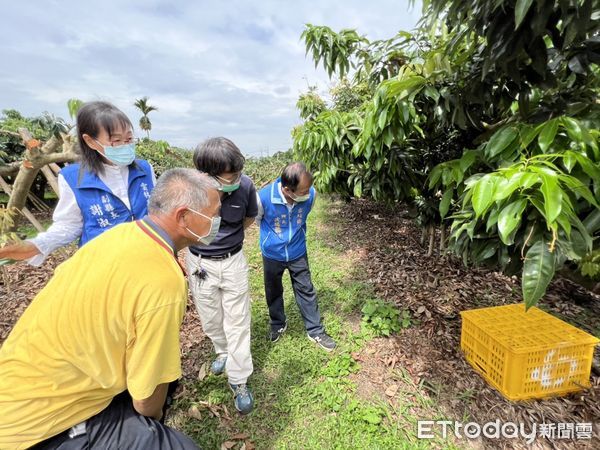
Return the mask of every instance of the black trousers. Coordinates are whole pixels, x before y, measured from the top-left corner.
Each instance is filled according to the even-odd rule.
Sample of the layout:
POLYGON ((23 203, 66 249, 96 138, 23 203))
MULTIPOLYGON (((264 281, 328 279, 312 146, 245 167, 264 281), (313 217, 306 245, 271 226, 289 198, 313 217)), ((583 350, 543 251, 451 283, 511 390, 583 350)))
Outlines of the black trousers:
POLYGON ((271 328, 274 332, 285 325, 286 319, 284 308, 282 276, 285 270, 289 271, 296 302, 299 308, 309 335, 313 337, 324 332, 318 305, 316 291, 312 283, 310 270, 306 254, 299 258, 288 262, 276 261, 263 256, 265 294, 269 311, 271 328))
MULTIPOLYGON (((35 445, 31 449, 40 450, 76 450, 99 449, 106 450, 113 449, 142 450, 195 450, 200 449, 190 438, 154 419, 140 415, 135 411, 130 394, 126 391, 115 397, 108 407, 86 421, 86 433, 70 439, 68 430, 35 445)), ((174 391, 170 386, 169 392, 174 391)), ((168 406, 166 403, 163 413, 168 406)))

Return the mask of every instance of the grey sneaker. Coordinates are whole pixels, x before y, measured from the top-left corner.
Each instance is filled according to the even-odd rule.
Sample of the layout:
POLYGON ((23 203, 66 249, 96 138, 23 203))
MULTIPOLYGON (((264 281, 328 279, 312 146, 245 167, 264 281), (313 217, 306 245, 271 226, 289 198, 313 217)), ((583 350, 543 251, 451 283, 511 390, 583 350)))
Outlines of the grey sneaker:
POLYGON ((335 341, 328 335, 324 332, 313 336, 307 335, 310 340, 316 343, 325 350, 329 352, 335 349, 337 345, 335 341))
POLYGON ((227 359, 227 356, 218 356, 212 363, 210 367, 211 372, 216 375, 222 374, 225 370, 226 363, 227 359))
POLYGON ((236 408, 240 413, 244 415, 249 413, 253 410, 254 406, 254 400, 253 395, 251 391, 246 384, 237 384, 237 385, 229 383, 230 388, 234 394, 234 404, 236 408))
POLYGON ((269 338, 272 343, 277 342, 283 334, 287 329, 287 325, 288 325, 287 321, 286 321, 283 327, 279 328, 280 329, 273 331, 272 329, 270 332, 269 338))

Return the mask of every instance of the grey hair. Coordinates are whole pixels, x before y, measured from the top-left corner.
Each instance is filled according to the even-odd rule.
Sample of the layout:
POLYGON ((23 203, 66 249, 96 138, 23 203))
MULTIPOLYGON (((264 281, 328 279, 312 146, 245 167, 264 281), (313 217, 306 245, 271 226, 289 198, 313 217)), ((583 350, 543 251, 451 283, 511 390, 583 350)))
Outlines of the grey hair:
POLYGON ((208 191, 211 189, 218 189, 218 184, 211 178, 193 169, 178 168, 165 171, 159 178, 151 194, 148 205, 149 214, 167 214, 180 207, 188 207, 198 211, 208 206, 208 191))

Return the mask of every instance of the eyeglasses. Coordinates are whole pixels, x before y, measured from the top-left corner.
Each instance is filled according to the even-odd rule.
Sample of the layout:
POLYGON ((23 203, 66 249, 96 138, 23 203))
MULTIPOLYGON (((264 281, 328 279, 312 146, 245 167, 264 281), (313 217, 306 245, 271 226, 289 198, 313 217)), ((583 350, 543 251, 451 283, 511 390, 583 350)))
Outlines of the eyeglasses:
POLYGON ((116 147, 124 145, 128 145, 135 142, 136 140, 136 136, 132 136, 125 139, 119 139, 111 140, 108 144, 104 144, 97 139, 93 139, 105 148, 105 146, 116 147))
POLYGON ((216 178, 221 184, 232 185, 237 184, 241 179, 242 175, 243 174, 239 173, 234 180, 229 180, 219 176, 218 175, 213 178, 216 178))
POLYGON ((193 213, 201 216, 211 221, 212 221, 219 216, 211 217, 210 217, 189 207, 187 209, 193 213))

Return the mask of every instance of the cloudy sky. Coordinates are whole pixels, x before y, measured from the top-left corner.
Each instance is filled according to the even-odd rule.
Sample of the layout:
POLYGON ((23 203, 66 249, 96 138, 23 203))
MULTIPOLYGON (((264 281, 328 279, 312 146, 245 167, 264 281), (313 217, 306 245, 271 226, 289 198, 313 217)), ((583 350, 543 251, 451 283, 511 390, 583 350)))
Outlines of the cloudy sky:
POLYGON ((288 148, 291 144, 290 129, 300 122, 295 106, 298 95, 310 85, 316 85, 325 93, 330 83, 322 68, 315 69, 299 38, 305 23, 329 26, 337 31, 342 28, 353 28, 372 40, 392 37, 399 30, 412 30, 420 15, 420 1, 410 10, 408 0, 284 1, 259 0, 253 1, 158 0, 98 1, 72 0, 31 0, 4 2, 0 32, 0 109, 16 109, 29 117, 47 111, 69 120, 66 101, 74 97, 86 101, 99 99, 111 101, 128 114, 136 126, 141 115, 132 105, 135 99, 148 95, 150 103, 160 110, 149 115, 153 125, 151 137, 190 149, 206 137, 222 135, 231 138, 248 155, 264 155, 288 148))

